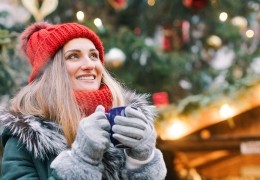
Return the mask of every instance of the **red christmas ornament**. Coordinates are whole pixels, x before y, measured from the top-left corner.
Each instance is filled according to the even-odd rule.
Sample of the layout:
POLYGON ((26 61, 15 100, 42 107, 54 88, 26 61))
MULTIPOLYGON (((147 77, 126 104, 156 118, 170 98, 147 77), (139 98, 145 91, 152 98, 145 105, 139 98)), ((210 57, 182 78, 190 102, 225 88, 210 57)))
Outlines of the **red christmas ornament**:
POLYGON ((188 43, 190 40, 190 23, 188 21, 184 20, 181 22, 181 30, 182 42, 184 43, 188 43))
POLYGON ((162 46, 164 51, 168 52, 173 50, 173 32, 171 27, 164 27, 163 32, 162 46))
POLYGON ((126 0, 108 0, 109 3, 114 9, 119 10, 124 10, 122 9, 126 8, 128 1, 126 0))
POLYGON ((168 52, 168 51, 172 51, 173 50, 172 43, 172 39, 168 37, 164 37, 163 40, 163 49, 168 52))
POLYGON ((169 100, 168 93, 166 92, 155 92, 157 93, 153 93, 152 97, 153 101, 153 104, 158 107, 166 106, 169 105, 169 100))
POLYGON ((208 0, 184 0, 182 1, 184 6, 190 8, 199 9, 204 7, 208 4, 208 0))

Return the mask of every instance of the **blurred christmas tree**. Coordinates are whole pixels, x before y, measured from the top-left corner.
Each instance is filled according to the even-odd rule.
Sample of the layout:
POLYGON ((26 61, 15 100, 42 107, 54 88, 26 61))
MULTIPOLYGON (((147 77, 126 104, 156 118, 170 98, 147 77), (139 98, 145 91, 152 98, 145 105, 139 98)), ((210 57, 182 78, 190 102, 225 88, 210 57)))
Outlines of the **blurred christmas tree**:
POLYGON ((18 40, 19 32, 21 32, 25 25, 25 20, 29 19, 30 15, 21 5, 17 4, 10 4, 4 1, 0 3, 0 106, 3 100, 8 100, 4 95, 11 95, 27 81, 26 73, 29 71, 28 66, 24 62, 17 49, 19 44, 18 40))
MULTIPOLYGON (((169 94, 170 102, 176 102, 190 95, 209 94, 228 91, 241 88, 244 83, 238 83, 246 78, 254 81, 260 72, 259 45, 259 25, 260 13, 259 0, 245 0, 241 1, 219 0, 125 0, 83 0, 81 1, 60 1, 57 7, 42 18, 47 21, 55 23, 77 21, 94 29, 101 37, 104 42, 107 60, 107 66, 114 76, 130 87, 140 92, 154 93, 163 91, 169 94)), ((4 76, 0 74, 0 83, 4 82, 5 90, 0 90, 0 94, 9 93, 17 79, 7 70, 10 63, 18 63, 12 45, 6 53, 1 47, 1 54, 9 57, 10 61, 6 63, 1 59, 0 64, 1 72, 4 76)), ((8 28, 2 19, 7 19, 8 11, 0 10, 1 29, 12 31, 21 32, 21 28, 17 28, 18 22, 8 28)), ((12 6, 18 5, 25 6, 19 0, 4 0, 12 6)), ((35 0, 39 4, 33 8, 40 9, 46 0, 35 0)), ((24 22, 24 26, 36 20, 35 15, 24 22)))

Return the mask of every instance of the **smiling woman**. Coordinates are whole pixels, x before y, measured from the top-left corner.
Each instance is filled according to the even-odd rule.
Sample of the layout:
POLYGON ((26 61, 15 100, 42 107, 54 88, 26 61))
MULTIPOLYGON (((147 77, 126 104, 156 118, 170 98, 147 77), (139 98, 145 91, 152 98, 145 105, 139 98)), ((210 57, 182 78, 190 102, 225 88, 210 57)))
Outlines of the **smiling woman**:
POLYGON ((107 71, 104 66, 104 50, 101 40, 92 30, 82 25, 74 23, 69 23, 53 25, 41 22, 30 25, 21 35, 21 48, 29 60, 32 66, 32 71, 29 78, 29 84, 20 90, 10 103, 9 108, 0 111, 0 124, 4 130, 1 134, 4 150, 2 164, 2 179, 9 179, 100 179, 118 180, 123 179, 152 179, 157 180, 164 179, 166 175, 166 169, 162 154, 155 146, 156 142, 156 133, 154 129, 154 119, 156 114, 148 101, 146 94, 137 94, 122 87, 107 71), (119 106, 125 106, 125 116, 115 116, 115 124, 112 129, 106 115, 110 109, 119 106), (111 141, 112 137, 128 149, 118 149, 111 141))

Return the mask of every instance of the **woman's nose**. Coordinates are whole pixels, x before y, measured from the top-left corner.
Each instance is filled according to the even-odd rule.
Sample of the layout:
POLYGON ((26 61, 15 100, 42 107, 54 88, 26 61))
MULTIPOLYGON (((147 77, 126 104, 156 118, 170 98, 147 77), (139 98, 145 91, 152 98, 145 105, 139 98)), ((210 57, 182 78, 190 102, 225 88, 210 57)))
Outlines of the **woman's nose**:
POLYGON ((81 66, 81 69, 94 69, 95 65, 93 61, 88 57, 84 57, 86 58, 83 58, 81 66))

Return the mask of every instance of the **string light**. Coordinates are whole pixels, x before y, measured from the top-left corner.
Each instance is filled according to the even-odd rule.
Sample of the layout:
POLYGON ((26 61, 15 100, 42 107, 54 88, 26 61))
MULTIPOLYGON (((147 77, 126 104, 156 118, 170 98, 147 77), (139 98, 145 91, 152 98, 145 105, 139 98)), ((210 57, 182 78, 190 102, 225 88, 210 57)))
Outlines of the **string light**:
POLYGON ((246 31, 246 35, 249 39, 250 38, 254 37, 254 31, 252 30, 248 30, 246 31))
POLYGON ((219 17, 220 21, 225 22, 227 20, 228 16, 229 15, 225 12, 221 12, 223 13, 220 13, 219 17))
POLYGON ((97 27, 100 32, 103 32, 104 31, 104 27, 102 22, 100 18, 95 18, 94 21, 95 26, 97 27))
POLYGON ((84 15, 85 17, 84 12, 80 11, 79 10, 76 14, 77 19, 80 23, 81 22, 84 20, 84 15))
POLYGON ((94 21, 94 25, 95 23, 96 27, 102 27, 102 25, 103 27, 102 22, 100 18, 95 18, 94 21))

